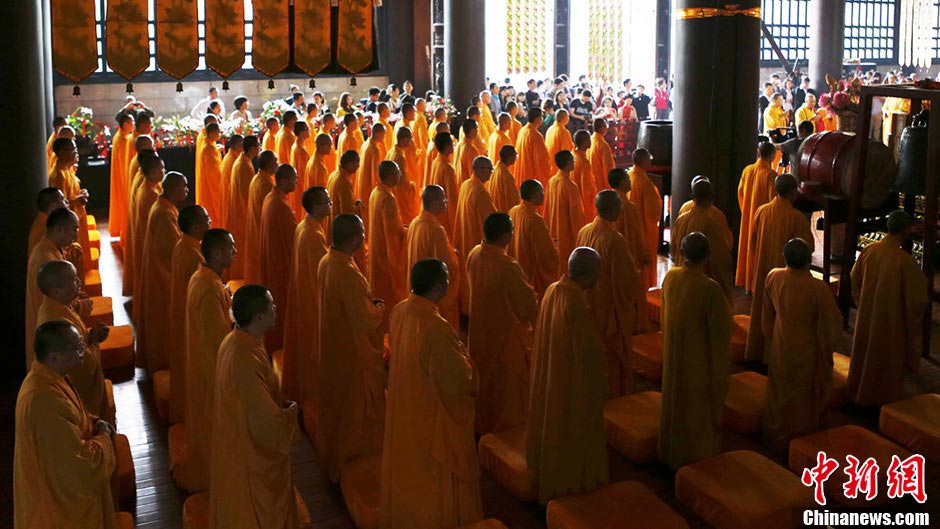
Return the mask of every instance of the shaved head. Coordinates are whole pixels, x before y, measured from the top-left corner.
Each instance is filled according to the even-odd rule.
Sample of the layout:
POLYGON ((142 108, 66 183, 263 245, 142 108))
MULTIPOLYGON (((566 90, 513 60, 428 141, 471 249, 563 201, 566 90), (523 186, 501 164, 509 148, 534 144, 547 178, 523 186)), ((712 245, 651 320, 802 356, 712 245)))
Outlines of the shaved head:
POLYGON ((889 214, 887 221, 887 228, 889 233, 893 235, 899 234, 909 228, 913 223, 913 219, 910 214, 903 210, 896 210, 889 214))
POLYGON ((713 190, 711 182, 707 178, 701 177, 697 177, 698 179, 692 184, 692 198, 697 206, 708 207, 712 205, 713 201, 713 190))
POLYGON ((609 189, 597 193, 595 200, 595 206, 598 216, 607 221, 613 222, 619 219, 622 208, 622 200, 619 195, 615 190, 609 189))
POLYGON ((445 212, 447 208, 446 193, 443 187, 434 184, 426 186, 425 187, 422 192, 422 205, 423 209, 432 213, 437 214, 445 212))
POLYGON ((774 179, 774 188, 777 195, 781 197, 788 198, 795 194, 797 190, 797 180, 792 174, 781 174, 774 179))
POLYGON ((62 260, 46 262, 40 269, 37 278, 37 283, 40 290, 45 296, 59 300, 55 293, 65 290, 75 289, 72 295, 67 297, 69 302, 78 296, 78 286, 76 282, 77 273, 73 264, 68 261, 62 260))
POLYGON ((379 163, 378 170, 379 177, 382 183, 388 186, 393 187, 397 185, 401 174, 398 164, 390 160, 385 160, 379 163))
POLYGON ((798 238, 793 238, 784 245, 783 253, 785 261, 788 267, 796 269, 805 269, 809 267, 812 259, 812 250, 805 240, 798 238))
POLYGON ((568 277, 586 290, 592 288, 599 280, 602 268, 602 261, 600 256, 594 249, 582 246, 575 249, 570 255, 568 261, 568 277))
POLYGON ((332 233, 333 247, 346 253, 351 254, 361 248, 365 238, 364 227, 362 220, 356 214, 344 213, 336 216, 332 223, 332 233))
POLYGON ((700 232, 693 232, 682 239, 680 251, 687 262, 693 264, 703 263, 710 255, 710 245, 706 236, 700 232))

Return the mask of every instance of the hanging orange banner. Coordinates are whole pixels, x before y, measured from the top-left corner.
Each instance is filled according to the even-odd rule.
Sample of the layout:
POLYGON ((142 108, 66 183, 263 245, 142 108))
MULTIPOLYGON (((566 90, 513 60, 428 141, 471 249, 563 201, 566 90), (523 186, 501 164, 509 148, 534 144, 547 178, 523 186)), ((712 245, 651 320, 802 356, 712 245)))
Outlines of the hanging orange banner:
POLYGON ((150 54, 148 38, 148 0, 108 0, 107 5, 106 30, 106 55, 108 66, 114 71, 126 79, 132 79, 145 70, 150 65, 150 54))
POLYGON ((253 21, 252 54, 252 66, 258 71, 267 76, 273 76, 286 68, 290 61, 290 36, 288 6, 288 0, 252 0, 254 16, 253 21))
POLYGON ((331 0, 294 0, 294 32, 295 36, 294 51, 294 61, 296 66, 311 76, 315 76, 329 65, 331 48, 331 0))
POLYGON ((96 47, 95 12, 95 0, 58 0, 51 3, 52 56, 55 70, 73 82, 79 82, 95 71, 98 66, 98 56, 96 47))
POLYGON ((160 70, 177 79, 181 79, 196 69, 198 65, 199 52, 198 47, 197 4, 196 0, 156 0, 155 4, 156 26, 156 52, 157 64, 160 70))
POLYGON ((372 63, 374 46, 373 37, 373 29, 374 11, 373 0, 340 0, 338 4, 337 47, 336 51, 338 64, 351 73, 358 73, 369 67, 372 63))
POLYGON ((225 78, 242 68, 245 62, 245 23, 244 0, 205 0, 205 12, 212 15, 206 16, 205 25, 206 47, 205 57, 207 67, 225 78))

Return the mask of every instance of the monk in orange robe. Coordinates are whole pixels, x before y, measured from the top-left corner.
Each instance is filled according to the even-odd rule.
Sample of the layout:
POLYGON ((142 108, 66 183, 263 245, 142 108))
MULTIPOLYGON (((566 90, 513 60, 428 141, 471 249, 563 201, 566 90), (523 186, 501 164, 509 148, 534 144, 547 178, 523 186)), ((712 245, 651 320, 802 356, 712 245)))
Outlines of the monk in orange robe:
POLYGON ((319 106, 314 103, 308 103, 306 106, 306 114, 303 119, 308 126, 309 131, 309 135, 305 140, 306 145, 305 146, 308 152, 313 151, 312 139, 320 133, 319 128, 319 106))
MULTIPOLYGON (((129 257, 133 255, 132 247, 134 238, 132 233, 134 218, 136 193, 144 180, 140 167, 141 157, 159 157, 154 149, 153 141, 150 136, 138 136, 134 141, 132 147, 128 154, 131 159, 127 171, 129 183, 127 202, 127 220, 125 229, 121 237, 122 256, 124 261, 124 267, 127 268, 129 257)), ((125 296, 130 295, 127 289, 131 286, 125 281, 123 287, 125 296)))
POLYGON ((417 172, 408 155, 408 150, 413 147, 413 139, 411 130, 407 127, 399 127, 397 131, 396 143, 387 153, 386 160, 395 162, 401 172, 400 179, 394 190, 403 222, 407 225, 417 216, 419 211, 417 186, 415 182, 417 172))
POLYGON ((479 389, 476 402, 476 431, 479 435, 511 429, 524 424, 527 410, 530 374, 530 344, 538 307, 536 294, 518 263, 506 254, 506 249, 513 241, 513 226, 510 217, 504 213, 494 213, 487 216, 483 224, 484 240, 469 252, 467 260, 467 274, 469 282, 469 316, 468 344, 470 355, 479 375, 479 389))
POLYGON ((372 192, 369 203, 369 250, 367 254, 367 266, 369 283, 375 296, 385 301, 388 307, 392 307, 406 297, 405 251, 405 242, 406 232, 394 191, 401 174, 400 170, 395 162, 383 161, 378 166, 379 183, 372 192))
POLYGON ((307 413, 315 410, 315 385, 317 378, 317 365, 319 361, 319 300, 317 275, 319 263, 329 250, 323 223, 331 214, 331 200, 324 187, 311 187, 303 192, 302 203, 307 214, 294 231, 293 251, 287 296, 284 330, 284 362, 281 389, 285 397, 299 401, 307 413))
MULTIPOLYGON (((206 146, 209 145, 208 136, 208 129, 209 125, 215 125, 217 128, 219 124, 216 114, 209 113, 203 117, 204 125, 199 131, 196 137, 195 144, 195 158, 196 197, 197 203, 199 200, 208 201, 205 196, 206 192, 202 189, 206 184, 200 183, 205 179, 203 176, 206 146)), ((217 143, 213 142, 211 146, 215 147, 217 143)))
POLYGON ((36 359, 21 386, 17 398, 15 416, 15 438, 13 458, 13 528, 19 529, 96 528, 117 529, 110 483, 116 463, 111 437, 114 433, 114 426, 90 415, 66 377, 70 371, 81 364, 84 347, 81 335, 69 322, 57 320, 44 323, 35 333, 36 359))
POLYGON ((469 179, 472 173, 472 163, 476 157, 485 154, 477 149, 476 142, 479 133, 478 126, 475 121, 469 119, 464 121, 464 123, 461 128, 461 137, 456 146, 453 165, 454 165, 458 183, 461 183, 469 179))
POLYGON ((744 168, 738 187, 738 202, 741 212, 741 221, 739 234, 735 284, 750 289, 756 273, 756 256, 750 255, 750 244, 753 224, 756 213, 760 207, 774 199, 773 182, 777 175, 772 163, 777 153, 776 147, 771 142, 762 142, 758 150, 759 156, 758 161, 744 168))
MULTIPOLYGON (((297 223, 291 210, 288 196, 297 189, 297 173, 289 164, 283 164, 275 171, 275 186, 269 193, 263 203, 260 228, 260 282, 268 287, 269 291, 286 307, 287 303, 294 237, 297 223)), ((284 321, 282 317, 273 326, 265 336, 265 345, 271 352, 281 348, 283 344, 284 321)))
POLYGON ((545 187, 553 171, 545 141, 539 129, 543 120, 542 111, 537 108, 530 108, 528 112, 528 122, 518 135, 515 145, 518 156, 516 171, 516 181, 518 185, 529 179, 536 179, 545 187))
POLYGON ((385 311, 384 301, 373 297, 369 284, 353 262, 353 255, 362 248, 365 240, 364 226, 356 215, 342 214, 334 218, 332 225, 332 245, 328 253, 321 261, 318 273, 320 306, 333 308, 320 311, 320 357, 317 382, 317 427, 315 437, 317 452, 331 481, 336 482, 347 462, 360 457, 377 455, 381 452, 385 411, 385 372, 379 330, 385 311))
POLYGON ((296 529, 300 527, 291 470, 292 447, 299 437, 298 407, 296 402, 286 400, 280 395, 277 380, 262 340, 277 320, 275 304, 271 294, 261 285, 246 285, 238 290, 233 297, 232 310, 237 325, 223 341, 219 348, 216 385, 213 389, 216 405, 212 416, 213 427, 209 499, 209 527, 220 528, 269 529, 296 529))
POLYGON ((636 265, 642 270, 649 264, 650 258, 646 251, 643 229, 637 206, 629 199, 631 188, 630 177, 625 169, 615 168, 608 173, 608 186, 617 192, 621 199, 621 215, 616 224, 616 229, 627 241, 636 265))
MULTIPOLYGON (((333 114, 327 113, 323 117, 320 123, 317 136, 324 134, 328 136, 330 140, 330 153, 325 157, 324 164, 329 172, 336 170, 339 166, 339 158, 344 152, 338 153, 333 144, 334 139, 333 130, 336 126, 336 119, 333 114)), ((315 144, 307 150, 315 150, 315 144)), ((315 143, 315 136, 312 143, 315 143)))
POLYGON ((659 191, 650 179, 646 172, 652 163, 652 155, 645 149, 637 149, 633 154, 633 166, 628 172, 631 182, 630 200, 637 206, 641 221, 648 263, 643 269, 645 281, 647 288, 657 286, 657 274, 659 235, 658 227, 662 215, 663 203, 659 191))
POLYGON ((289 163, 291 150, 297 139, 294 130, 294 126, 298 119, 297 114, 294 110, 289 110, 284 112, 281 118, 281 126, 275 137, 275 149, 278 159, 281 163, 289 163))
POLYGON ((603 407, 608 397, 605 369, 606 360, 602 342, 588 304, 586 293, 597 284, 601 277, 602 265, 600 256, 591 248, 578 248, 571 256, 567 274, 548 288, 542 301, 535 328, 532 358, 533 365, 526 428, 526 461, 540 503, 545 504, 554 497, 590 491, 608 481, 607 451, 602 420, 603 407), (556 332, 564 328, 568 332, 556 332))
POLYGON ((448 292, 439 303, 439 312, 457 332, 460 328, 458 303, 461 281, 461 263, 449 236, 439 219, 450 207, 444 189, 437 185, 425 186, 422 196, 423 210, 408 227, 406 238, 406 269, 411 270, 417 262, 426 259, 438 259, 444 262, 450 272, 448 292))
POLYGON ((745 356, 746 360, 767 362, 766 351, 766 338, 761 328, 764 289, 766 276, 774 268, 785 266, 782 250, 785 244, 793 238, 800 238, 807 242, 812 249, 814 240, 808 221, 804 215, 793 207, 793 202, 797 196, 797 181, 792 175, 784 174, 777 177, 774 182, 774 187, 777 197, 757 210, 752 227, 749 252, 754 255, 755 271, 753 282, 748 288, 753 292, 751 311, 751 319, 745 356))
POLYGON ((434 138, 439 134, 445 133, 450 136, 450 125, 446 122, 441 122, 434 128, 432 136, 425 155, 424 171, 424 177, 421 183, 422 188, 428 184, 434 161, 436 160, 439 153, 435 146, 434 138))
POLYGON ((187 289, 187 307, 185 319, 185 375, 186 395, 185 414, 189 440, 189 458, 183 466, 170 469, 176 482, 190 493, 209 489, 211 442, 213 430, 214 392, 216 385, 216 361, 220 344, 232 328, 230 312, 231 296, 221 278, 232 263, 237 252, 231 233, 223 229, 209 229, 203 237, 200 248, 204 261, 190 279, 187 289))
POLYGON ((492 198, 495 209, 499 212, 507 213, 514 207, 520 203, 519 191, 510 168, 514 166, 517 159, 517 153, 512 145, 506 144, 499 150, 499 160, 496 164, 491 180, 487 184, 487 189, 492 198))
POLYGON ((514 147, 514 143, 509 139, 509 132, 511 128, 511 117, 506 113, 500 113, 498 117, 498 128, 489 136, 487 144, 487 154, 494 164, 500 161, 499 154, 502 147, 509 145, 514 147))
POLYGON ((394 129, 389 120, 391 114, 391 110, 387 103, 381 102, 376 107, 377 119, 375 124, 381 124, 385 128, 386 134, 383 141, 383 157, 393 147, 394 141, 394 129))
POLYGON ((415 116, 412 128, 415 144, 422 150, 429 144, 431 135, 430 136, 428 122, 426 117, 427 111, 427 101, 423 98, 417 98, 414 103, 415 111, 415 116))
POLYGON ((202 171, 197 177, 196 186, 196 203, 206 208, 210 218, 222 219, 221 203, 222 197, 222 180, 223 176, 222 167, 223 158, 217 142, 221 136, 221 130, 217 124, 213 123, 206 127, 206 141, 202 153, 202 171))
POLYGON ((563 256, 570 255, 577 245, 576 241, 579 230, 584 226, 584 218, 581 195, 578 185, 573 181, 572 176, 575 165, 574 155, 569 151, 562 151, 556 154, 555 161, 558 171, 549 182, 546 196, 545 215, 551 237, 558 242, 558 250, 559 256, 557 271, 561 274, 565 274, 568 259, 563 256))
POLYGON ((443 106, 439 106, 433 113, 432 120, 428 128, 429 141, 433 143, 433 140, 436 135, 442 132, 440 129, 440 125, 448 125, 448 129, 447 132, 449 132, 449 128, 447 111, 443 106))
MULTIPOLYGON (((448 204, 458 204, 459 185, 451 159, 454 152, 453 137, 450 133, 439 133, 434 139, 435 150, 439 153, 433 163, 432 170, 425 185, 437 185, 443 188, 447 196, 448 204)), ((449 235, 453 239, 455 231, 454 211, 449 207, 439 218, 442 224, 449 235)))
MULTIPOLYGON (((708 238, 710 245, 710 255, 705 267, 706 274, 718 283, 730 304, 732 287, 731 268, 731 256, 733 241, 733 235, 726 222, 717 220, 709 211, 713 204, 713 191, 711 181, 705 178, 700 178, 692 187, 692 194, 694 205, 689 211, 680 215, 672 226, 672 236, 677 241, 681 241, 687 235, 693 232, 700 232, 708 238)), ((673 260, 676 266, 681 266, 684 260, 676 245, 671 245, 671 249, 673 260)))
POLYGON ((37 314, 36 322, 38 326, 50 321, 63 320, 71 324, 78 330, 84 345, 84 354, 81 363, 68 371, 69 380, 90 415, 106 420, 111 424, 115 424, 115 410, 113 405, 109 404, 101 361, 100 343, 108 337, 109 331, 106 324, 99 322, 91 327, 87 327, 78 311, 86 310, 90 301, 79 300, 80 284, 75 267, 67 261, 50 261, 41 267, 37 280, 37 284, 44 297, 37 314))
MULTIPOLYGON (((28 370, 33 360, 33 340, 38 312, 43 300, 43 294, 38 285, 38 277, 41 267, 51 261, 59 261, 64 259, 62 249, 77 241, 78 219, 74 212, 66 208, 61 208, 50 213, 46 223, 46 235, 32 250, 27 265, 26 290, 25 324, 26 348, 26 365, 28 370)), ((86 307, 89 314, 91 309, 89 303, 86 307)))
MULTIPOLYGON (((337 152, 341 154, 351 150, 359 152, 363 143, 359 141, 361 136, 359 131, 357 117, 353 114, 347 114, 343 116, 343 131, 339 134, 337 148, 337 152)), ((373 129, 372 133, 374 136, 375 132, 373 129)))
POLYGON ((276 138, 281 127, 278 118, 274 117, 269 117, 265 123, 265 131, 263 137, 262 150, 269 150, 276 153, 277 149, 276 138))
POLYGON ((588 291, 588 299, 599 334, 604 344, 607 355, 607 376, 611 399, 634 392, 632 335, 638 327, 638 320, 646 314, 645 289, 640 270, 633 257, 629 244, 617 230, 615 225, 621 216, 622 202, 615 190, 605 190, 598 193, 595 205, 597 215, 593 221, 582 228, 578 235, 577 245, 593 248, 601 257, 603 266, 601 278, 597 285, 588 291))
POLYGON ((487 140, 497 128, 496 120, 491 111, 489 106, 493 95, 488 90, 480 91, 476 104, 480 111, 479 127, 481 140, 487 140))
POLYGON ((362 206, 355 193, 355 182, 360 163, 359 153, 355 151, 346 151, 340 158, 339 167, 328 177, 327 190, 333 205, 332 214, 336 215, 347 213, 359 215, 362 206))
MULTIPOLYGON (((232 192, 225 226, 242 245, 247 241, 248 219, 250 187, 255 174, 252 160, 262 152, 257 136, 247 136, 243 142, 243 152, 234 163, 232 174, 232 192)), ((245 268, 245 257, 243 252, 236 256, 234 263, 228 271, 232 278, 239 279, 244 278, 245 268)))
POLYGON ((833 352, 842 340, 842 318, 831 291, 823 281, 812 277, 809 268, 812 257, 812 249, 802 239, 793 239, 786 244, 783 251, 787 267, 774 269, 767 275, 762 325, 765 335, 769 337, 769 356, 767 396, 763 416, 763 437, 768 446, 779 452, 785 450, 792 439, 811 434, 824 427, 827 422, 832 384, 833 352))
POLYGON ((385 127, 379 123, 372 127, 372 135, 362 146, 359 152, 361 161, 357 176, 357 195, 363 206, 363 211, 366 215, 364 220, 368 226, 369 219, 369 202, 373 189, 379 184, 378 166, 385 159, 384 140, 386 133, 385 127))
POLYGON ((853 295, 858 307, 853 340, 852 358, 848 378, 848 391, 854 402, 861 406, 875 406, 905 398, 913 385, 912 380, 919 372, 922 341, 922 325, 924 310, 929 306, 926 279, 916 259, 901 249, 910 241, 913 218, 902 210, 890 214, 887 221, 888 235, 883 239, 864 248, 851 272, 853 295))
POLYGON ((118 129, 114 134, 111 147, 109 211, 108 224, 109 232, 112 237, 122 237, 127 225, 127 217, 128 191, 132 175, 127 174, 129 162, 127 158, 131 151, 128 147, 133 138, 134 124, 134 119, 131 115, 122 113, 118 115, 118 129))
POLYGON ((135 325, 138 355, 142 355, 146 369, 151 376, 158 371, 169 368, 169 354, 174 321, 166 316, 167 309, 171 306, 172 260, 174 248, 181 237, 178 220, 178 205, 184 202, 188 195, 187 178, 180 173, 170 171, 164 180, 163 193, 152 207, 148 219, 141 264, 139 285, 133 306, 135 314, 135 325))
POLYGON ((517 260, 525 273, 529 282, 535 288, 539 300, 557 275, 558 265, 558 249, 550 234, 548 224, 538 211, 545 199, 544 189, 538 180, 525 181, 520 188, 521 203, 511 209, 509 213, 515 229, 513 241, 508 250, 508 255, 517 260))
POLYGON ((141 161, 141 173, 143 177, 143 181, 136 191, 136 195, 133 202, 134 208, 131 213, 128 245, 126 249, 124 272, 124 284, 125 290, 136 295, 141 291, 139 282, 143 263, 143 250, 144 250, 150 211, 162 192, 162 182, 166 174, 163 161, 155 157, 147 157, 141 161))
POLYGON ((305 189, 312 187, 324 187, 327 185, 329 176, 333 170, 329 168, 330 160, 330 156, 333 154, 331 137, 325 134, 319 134, 314 143, 315 149, 312 156, 307 163, 305 173, 305 189))
POLYGON ((609 171, 616 166, 612 150, 606 139, 606 135, 608 131, 608 125, 606 119, 598 118, 593 121, 593 132, 591 136, 591 145, 588 153, 594 177, 595 188, 598 190, 604 189, 609 171))
MULTIPOLYGON (((212 222, 204 208, 196 204, 182 209, 178 218, 181 237, 174 248, 171 264, 170 309, 168 319, 172 322, 181 322, 185 332, 187 294, 188 285, 192 276, 203 262, 203 258, 200 247, 203 236, 210 228, 212 222)), ((186 413, 186 333, 177 331, 170 334, 169 339, 170 401, 169 420, 173 423, 185 422, 186 413)))
POLYGON ((53 148, 56 155, 56 163, 49 175, 48 186, 60 189, 68 200, 79 219, 78 243, 81 247, 82 262, 80 268, 82 275, 91 262, 91 256, 86 212, 85 205, 89 197, 88 191, 81 188, 81 183, 75 173, 75 165, 78 159, 74 141, 66 138, 59 138, 53 144, 53 148))
POLYGON ((30 229, 28 243, 28 251, 30 254, 35 247, 46 235, 46 224, 49 214, 56 210, 68 207, 68 203, 64 195, 60 189, 52 187, 48 187, 41 190, 37 196, 37 205, 38 213, 30 229))
POLYGON ((732 317, 731 308, 718 285, 704 273, 709 251, 709 240, 702 233, 693 232, 680 242, 685 264, 669 270, 664 279, 662 290, 662 322, 664 346, 662 409, 660 417, 659 458, 673 469, 716 455, 721 447, 721 423, 728 386, 732 317))
POLYGON ((479 465, 473 429, 475 381, 474 369, 457 333, 439 313, 437 307, 448 291, 448 269, 442 261, 435 259, 418 260, 411 273, 412 294, 392 311, 390 341, 391 355, 382 459, 379 512, 382 527, 388 529, 411 529, 421 527, 456 527, 482 520, 479 465))
MULTIPOLYGON (((310 157, 307 147, 309 138, 311 133, 310 128, 307 122, 299 119, 294 125, 294 134, 296 139, 290 150, 290 157, 283 163, 288 163, 295 168, 297 174, 298 186, 302 190, 319 184, 308 183, 313 181, 307 174, 310 157)), ((297 221, 304 217, 304 212, 301 203, 301 193, 293 193, 289 198, 289 203, 297 221)), ((321 172, 321 174, 325 172, 325 167, 321 172)))
POLYGON ((509 101, 506 106, 506 113, 510 114, 511 121, 511 125, 509 133, 510 140, 512 141, 513 145, 518 146, 517 142, 523 126, 521 122, 519 121, 518 116, 520 112, 520 108, 515 101, 509 101))
POLYGON ((465 260, 471 249, 483 240, 483 222, 487 216, 496 211, 486 186, 492 175, 493 169, 492 164, 487 157, 480 155, 472 161, 472 177, 461 184, 455 218, 455 232, 454 241, 458 254, 465 260))
MULTIPOLYGON (((478 106, 472 105, 466 109, 466 115, 467 119, 463 122, 473 122, 477 133, 467 140, 473 145, 475 151, 482 154, 486 152, 486 145, 484 141, 480 127, 480 120, 481 112, 478 106)), ((467 133, 462 124, 458 136, 458 142, 464 141, 467 135, 467 133)))
POLYGON ((52 148, 52 144, 58 137, 59 132, 63 127, 67 126, 67 122, 65 118, 61 116, 56 116, 53 120, 53 130, 46 142, 46 147, 47 165, 50 167, 54 165, 54 152, 52 148))
POLYGON ((573 151, 575 147, 571 132, 567 128, 570 119, 568 111, 564 109, 558 109, 555 114, 555 122, 548 128, 545 138, 545 143, 550 157, 554 158, 555 154, 563 150, 573 151))
POLYGON ((60 127, 56 135, 52 140, 49 148, 52 150, 51 158, 47 156, 48 169, 48 173, 52 173, 57 163, 57 156, 55 153, 54 144, 56 139, 63 138, 74 141, 75 137, 75 132, 73 128, 67 125, 60 127))
POLYGON ((575 149, 572 153, 575 158, 575 164, 571 179, 578 187, 580 191, 580 197, 582 204, 582 210, 587 218, 589 212, 594 211, 594 200, 599 190, 604 189, 596 187, 591 162, 588 156, 591 143, 590 136, 587 131, 580 130, 575 133, 574 138, 575 149))
POLYGON ((221 169, 221 194, 218 213, 220 215, 215 220, 219 227, 227 227, 228 213, 232 199, 232 187, 234 168, 235 163, 243 153, 244 136, 238 134, 234 134, 227 139, 226 148, 226 153, 222 160, 221 169))
POLYGON ((244 278, 247 283, 255 283, 260 282, 261 239, 262 235, 261 228, 262 212, 265 199, 274 187, 275 181, 275 173, 279 168, 276 155, 270 151, 263 151, 258 158, 259 169, 252 179, 250 184, 247 205, 247 225, 246 229, 244 278))

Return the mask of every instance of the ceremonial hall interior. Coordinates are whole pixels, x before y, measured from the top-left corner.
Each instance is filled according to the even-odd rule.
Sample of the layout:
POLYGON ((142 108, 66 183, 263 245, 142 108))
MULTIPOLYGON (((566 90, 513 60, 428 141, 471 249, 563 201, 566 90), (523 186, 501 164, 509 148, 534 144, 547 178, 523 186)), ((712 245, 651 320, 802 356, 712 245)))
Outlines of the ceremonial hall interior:
POLYGON ((940 5, 940 0, 460 0, 15 0, 2 3, 3 155, 8 164, 0 199, 0 318, 7 345, 0 361, 0 528, 208 529, 629 529, 938 526, 940 520, 940 395, 940 110, 940 5))

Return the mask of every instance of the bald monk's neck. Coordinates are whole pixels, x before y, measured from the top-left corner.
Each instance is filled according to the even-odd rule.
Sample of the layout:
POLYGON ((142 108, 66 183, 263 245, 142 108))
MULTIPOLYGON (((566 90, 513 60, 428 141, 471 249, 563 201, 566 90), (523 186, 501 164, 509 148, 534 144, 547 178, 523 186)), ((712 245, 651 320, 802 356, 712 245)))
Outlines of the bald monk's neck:
POLYGON ((253 323, 246 326, 241 326, 236 324, 236 328, 241 330, 259 339, 263 339, 265 332, 266 334, 266 329, 261 328, 261 326, 253 323))
POLYGON ((210 262, 206 262, 204 265, 215 273, 221 278, 223 275, 226 267, 219 263, 210 262))

